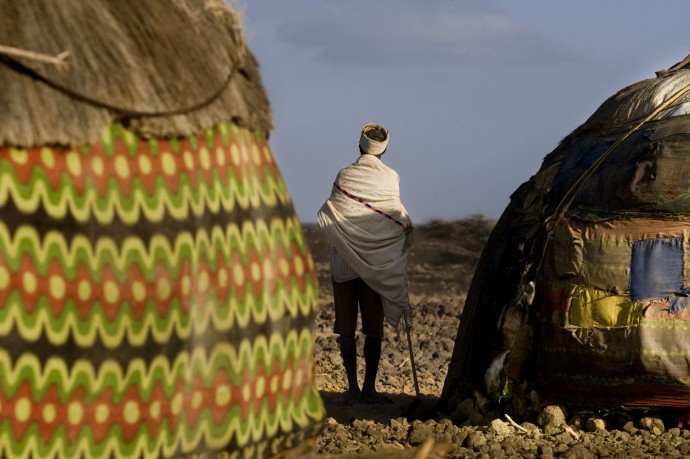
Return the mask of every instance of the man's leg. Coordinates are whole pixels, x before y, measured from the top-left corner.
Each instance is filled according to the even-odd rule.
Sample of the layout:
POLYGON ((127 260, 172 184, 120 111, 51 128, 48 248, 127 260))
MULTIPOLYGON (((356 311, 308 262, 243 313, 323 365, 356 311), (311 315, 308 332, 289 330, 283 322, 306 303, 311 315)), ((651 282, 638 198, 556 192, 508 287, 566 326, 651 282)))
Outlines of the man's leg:
POLYGON ((334 280, 332 282, 333 286, 335 309, 335 317, 334 332, 340 335, 338 339, 340 351, 347 377, 348 383, 348 389, 346 393, 345 400, 346 404, 353 404, 359 401, 361 397, 361 393, 357 379, 357 353, 355 336, 358 308, 356 280, 339 283, 334 280))
POLYGON ((358 286, 358 293, 360 306, 362 314, 362 324, 364 333, 366 337, 364 345, 365 371, 365 377, 362 390, 362 398, 365 402, 372 403, 377 403, 385 400, 376 390, 376 380, 381 353, 383 332, 383 313, 381 297, 364 282, 360 279, 358 286))
POLYGON ((349 404, 353 404, 358 401, 361 395, 361 392, 358 385, 357 374, 357 356, 356 341, 354 336, 339 335, 339 343, 340 351, 347 377, 348 383, 348 389, 345 402, 349 404))
POLYGON ((381 344, 382 342, 380 337, 366 336, 364 347, 365 369, 365 376, 362 391, 365 401, 375 402, 378 395, 375 386, 381 351, 381 344))

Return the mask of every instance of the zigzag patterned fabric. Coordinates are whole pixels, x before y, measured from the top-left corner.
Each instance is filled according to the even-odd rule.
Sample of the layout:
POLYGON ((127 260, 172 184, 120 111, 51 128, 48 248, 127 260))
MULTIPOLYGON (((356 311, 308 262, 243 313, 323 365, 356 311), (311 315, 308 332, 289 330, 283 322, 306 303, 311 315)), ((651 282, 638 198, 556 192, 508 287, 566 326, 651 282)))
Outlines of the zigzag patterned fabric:
POLYGON ((317 291, 313 262, 289 195, 264 135, 225 123, 194 138, 144 141, 119 125, 112 125, 97 143, 79 148, 0 149, 0 428, 0 457, 110 458, 157 457, 267 457, 298 446, 319 429, 325 412, 312 378, 313 320, 317 291))

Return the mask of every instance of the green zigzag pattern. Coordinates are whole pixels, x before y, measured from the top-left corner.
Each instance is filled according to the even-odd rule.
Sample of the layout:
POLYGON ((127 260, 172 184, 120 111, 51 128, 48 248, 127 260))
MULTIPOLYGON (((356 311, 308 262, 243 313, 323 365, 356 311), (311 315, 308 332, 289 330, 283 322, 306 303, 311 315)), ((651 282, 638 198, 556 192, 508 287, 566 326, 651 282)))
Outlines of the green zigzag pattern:
POLYGON ((17 271, 24 256, 29 256, 40 274, 45 275, 51 261, 58 261, 67 278, 75 279, 77 266, 84 265, 93 279, 100 279, 103 267, 108 266, 119 281, 125 280, 132 265, 138 265, 144 273, 150 273, 162 262, 172 277, 178 277, 182 260, 205 260, 210 268, 215 268, 221 258, 228 264, 232 263, 234 254, 238 254, 243 264, 247 262, 250 251, 255 250, 260 257, 275 256, 276 247, 280 244, 287 254, 293 241, 303 255, 308 253, 299 221, 294 217, 286 220, 272 218, 269 225, 262 219, 243 222, 241 228, 234 224, 225 227, 199 228, 195 234, 185 232, 177 234, 172 245, 161 235, 154 236, 148 244, 137 237, 127 237, 119 249, 112 239, 104 238, 97 240, 95 246, 84 236, 75 236, 70 243, 58 231, 50 231, 42 239, 33 227, 23 226, 12 235, 5 224, 0 221, 0 257, 10 270, 17 271))
POLYGON ((194 216, 198 217, 206 213, 231 212, 237 208, 244 210, 266 206, 270 207, 291 202, 282 178, 276 178, 267 173, 265 181, 261 183, 255 175, 238 178, 230 168, 227 183, 222 182, 217 172, 213 173, 215 179, 212 184, 199 183, 196 189, 192 188, 186 175, 179 174, 179 191, 174 195, 159 178, 153 195, 147 195, 140 180, 134 179, 130 196, 124 195, 115 181, 109 181, 106 196, 97 196, 93 178, 86 194, 79 193, 73 183, 63 177, 59 192, 52 190, 43 172, 39 170, 32 173, 30 180, 25 184, 21 184, 10 164, 0 160, 0 207, 7 205, 10 198, 23 213, 31 214, 42 208, 54 219, 62 219, 69 214, 79 222, 85 222, 92 218, 102 224, 112 223, 116 215, 126 224, 134 224, 142 219, 152 222, 160 222, 167 213, 177 220, 183 220, 194 216))
MULTIPOLYGON (((112 389, 115 401, 122 398, 129 387, 134 386, 145 402, 151 395, 150 389, 159 384, 168 397, 172 396, 179 381, 184 381, 190 372, 203 377, 206 388, 212 385, 214 375, 221 369, 228 370, 232 380, 239 385, 247 368, 253 374, 260 363, 269 366, 276 362, 287 362, 289 355, 299 360, 309 358, 313 350, 313 337, 309 331, 302 331, 299 335, 293 330, 285 339, 276 333, 269 338, 258 337, 252 342, 245 338, 237 349, 230 345, 220 345, 208 356, 200 349, 181 355, 171 365, 165 357, 157 358, 147 367, 143 362, 134 360, 125 371, 118 364, 105 365, 97 372, 87 360, 68 369, 58 358, 51 359, 43 369, 33 355, 24 355, 13 365, 5 352, 0 350, 0 369, 3 375, 0 386, 5 394, 15 394, 21 382, 30 381, 34 399, 40 399, 49 386, 56 384, 62 401, 79 389, 88 388, 88 393, 95 398, 105 390, 112 389)), ((278 403, 273 413, 264 404, 258 413, 253 410, 243 419, 237 409, 230 410, 222 423, 217 424, 206 411, 194 426, 189 426, 182 417, 177 429, 173 430, 163 421, 156 437, 151 438, 146 428, 140 428, 134 441, 125 443, 118 428, 112 429, 102 442, 96 444, 89 429, 83 429, 74 444, 63 438, 52 438, 48 444, 43 443, 36 428, 29 428, 21 441, 17 442, 8 422, 0 424, 0 451, 3 457, 120 457, 148 457, 169 456, 178 451, 189 452, 202 442, 212 449, 221 448, 233 439, 241 446, 306 426, 323 417, 323 407, 316 392, 308 389, 299 400, 290 399, 286 404, 278 403)))
POLYGON ((288 291, 280 288, 274 296, 262 295, 257 298, 249 291, 240 301, 234 293, 225 304, 219 304, 211 297, 206 306, 195 304, 191 313, 184 311, 178 300, 174 300, 165 316, 160 315, 152 300, 140 319, 133 319, 129 303, 123 303, 112 321, 107 318, 98 302, 94 303, 89 317, 83 321, 72 303, 68 303, 60 317, 55 317, 46 298, 39 299, 32 313, 28 313, 19 296, 14 293, 0 310, 0 336, 6 336, 14 330, 24 339, 29 342, 37 341, 43 334, 53 345, 61 345, 70 337, 81 347, 92 346, 98 339, 108 348, 114 349, 126 342, 133 346, 142 346, 150 339, 157 343, 166 343, 174 336, 184 340, 203 335, 210 330, 226 332, 238 327, 245 328, 252 323, 259 325, 280 320, 285 317, 308 317, 317 299, 316 281, 310 278, 306 281, 305 290, 301 291, 293 284, 288 291))
POLYGON ((4 396, 13 396, 24 381, 29 381, 35 398, 42 398, 50 385, 57 385, 61 399, 66 399, 79 389, 86 389, 94 398, 107 389, 114 389, 114 398, 117 402, 124 396, 128 387, 133 383, 144 400, 148 400, 155 383, 161 384, 167 396, 172 394, 178 381, 191 374, 200 375, 206 387, 212 386, 214 376, 220 368, 227 369, 233 382, 239 384, 245 371, 249 371, 250 377, 254 377, 259 364, 281 363, 280 369, 284 369, 289 357, 297 359, 310 359, 314 344, 314 337, 310 330, 290 330, 285 337, 276 331, 269 336, 260 336, 243 338, 238 346, 228 343, 218 343, 208 356, 203 348, 195 348, 190 352, 181 352, 172 363, 164 356, 158 356, 148 363, 134 358, 124 370, 115 360, 102 365, 97 370, 89 360, 81 360, 70 367, 59 356, 51 357, 43 366, 34 355, 24 354, 14 363, 6 350, 0 350, 0 387, 4 396))
MULTIPOLYGON (((264 181, 258 179, 257 166, 250 161, 240 166, 243 170, 239 176, 235 174, 233 167, 216 165, 211 177, 211 183, 206 183, 203 172, 196 172, 197 184, 194 188, 186 171, 176 174, 177 193, 172 192, 161 177, 157 177, 152 195, 148 195, 139 177, 133 177, 128 196, 124 193, 114 176, 108 179, 105 196, 99 196, 96 191, 96 181, 102 179, 95 177, 86 178, 86 192, 80 192, 67 174, 62 176, 57 189, 53 188, 43 168, 33 168, 26 184, 19 180, 12 162, 6 157, 0 161, 0 207, 6 205, 10 197, 24 213, 32 213, 42 207, 52 218, 59 219, 69 215, 82 223, 93 217, 101 224, 111 223, 116 215, 126 224, 133 224, 144 218, 152 222, 159 222, 167 212, 176 219, 185 219, 206 213, 231 212, 237 208, 245 210, 262 206, 275 207, 278 203, 285 204, 292 202, 288 190, 279 172, 272 173, 268 167, 262 166, 264 181), (228 177, 222 181, 217 170, 224 167, 228 177)), ((259 133, 252 134, 233 125, 222 124, 215 129, 207 130, 204 135, 210 149, 216 147, 236 149, 239 156, 250 155, 246 149, 256 149, 266 141, 259 133), (216 132, 222 141, 216 146, 216 132)), ((126 147, 130 157, 141 155, 139 139, 131 132, 118 125, 113 125, 102 135, 100 145, 107 156, 114 156, 116 141, 121 141, 126 147)), ((24 162, 30 161, 27 150, 10 149, 10 157, 22 157, 24 162)), ((153 139, 146 144, 150 155, 155 156, 161 143, 153 139)), ((180 141, 172 140, 168 142, 175 154, 183 154, 180 141)), ((92 147, 85 145, 77 155, 87 158, 91 153, 92 147)), ((190 137, 185 139, 192 149, 197 148, 197 138, 190 137)))
MULTIPOLYGON (((202 307, 192 311, 192 317, 184 311, 179 300, 173 300, 167 315, 162 317, 158 312, 154 300, 150 300, 145 315, 136 321, 127 302, 121 304, 114 321, 107 320, 100 302, 93 303, 91 313, 85 321, 81 319, 72 300, 68 301, 62 314, 57 318, 51 310, 49 298, 41 295, 33 305, 30 314, 21 297, 14 290, 0 310, 0 336, 16 329, 24 339, 35 341, 45 332, 52 343, 61 343, 71 335, 80 346, 92 345, 98 336, 107 347, 113 347, 126 338, 132 345, 142 345, 150 335, 157 342, 167 342, 173 333, 182 339, 201 333, 209 327, 224 332, 236 326, 244 328, 251 322, 259 324, 278 320, 287 314, 291 317, 309 316, 316 301, 317 290, 315 277, 305 268, 305 289, 299 289, 294 278, 288 285, 278 280, 278 286, 271 296, 263 283, 261 292, 255 292, 248 284, 241 299, 234 291, 223 304, 211 295, 202 307)), ((188 234, 179 235, 172 248, 164 237, 155 238, 149 246, 149 254, 144 243, 137 238, 129 238, 119 252, 110 239, 99 240, 94 251, 85 237, 74 238, 70 247, 61 234, 54 231, 41 240, 35 230, 25 226, 13 239, 4 224, 0 223, 0 240, 7 241, 0 249, 0 255, 12 271, 18 271, 23 256, 30 256, 40 274, 45 275, 51 260, 61 262, 61 269, 71 281, 76 278, 76 267, 84 263, 93 279, 100 280, 103 266, 111 267, 117 279, 123 282, 132 265, 138 265, 144 273, 153 273, 158 263, 163 263, 172 277, 177 278, 183 260, 207 259, 212 270, 222 255, 229 266, 232 254, 240 254, 240 258, 246 262, 250 248, 256 250, 260 257, 274 253, 279 243, 288 254, 291 248, 290 241, 296 242, 301 252, 306 255, 307 250, 297 221, 293 219, 284 224, 280 219, 272 219, 270 227, 262 221, 244 223, 242 232, 235 225, 227 227, 225 234, 218 228, 214 228, 210 238, 202 228, 198 231, 196 241, 188 234)))

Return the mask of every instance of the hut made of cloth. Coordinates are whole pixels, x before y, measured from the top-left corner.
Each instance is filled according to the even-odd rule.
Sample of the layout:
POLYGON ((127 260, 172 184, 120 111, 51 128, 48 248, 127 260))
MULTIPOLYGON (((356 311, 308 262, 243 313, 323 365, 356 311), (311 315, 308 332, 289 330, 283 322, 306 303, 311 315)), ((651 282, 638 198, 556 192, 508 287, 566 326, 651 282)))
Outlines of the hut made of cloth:
POLYGON ((448 412, 477 390, 516 412, 525 412, 536 393, 541 403, 562 403, 601 407, 690 409, 690 151, 690 58, 658 73, 656 77, 627 86, 604 102, 585 123, 570 134, 545 158, 540 171, 516 190, 490 237, 472 281, 440 403, 448 412))
POLYGON ((271 121, 270 108, 254 58, 245 45, 237 12, 220 1, 198 0, 144 1, 134 0, 0 0, 0 278, 0 457, 162 458, 167 457, 269 457, 300 447, 319 430, 325 413, 312 376, 313 320, 317 289, 313 263, 289 194, 268 144, 271 121))

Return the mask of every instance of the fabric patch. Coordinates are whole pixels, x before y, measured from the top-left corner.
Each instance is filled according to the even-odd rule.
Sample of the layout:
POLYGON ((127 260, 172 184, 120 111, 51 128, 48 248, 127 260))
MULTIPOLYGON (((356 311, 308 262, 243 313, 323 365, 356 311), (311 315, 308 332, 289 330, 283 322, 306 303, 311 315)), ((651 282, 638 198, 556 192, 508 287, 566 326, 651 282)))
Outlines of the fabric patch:
POLYGON ((668 298, 671 306, 670 305, 669 312, 672 313, 676 313, 682 310, 686 309, 690 307, 690 297, 687 295, 690 293, 687 289, 683 291, 668 298))
POLYGON ((556 228, 554 236, 554 242, 555 246, 553 251, 554 257, 555 272, 560 277, 572 277, 581 273, 583 262, 583 241, 581 233, 575 230, 566 222, 562 222, 556 228))
POLYGON ((637 241, 633 244, 631 262, 630 300, 634 301, 673 297, 675 293, 682 291, 683 261, 682 236, 673 238, 657 238, 637 241))
POLYGON ((571 295, 570 303, 566 315, 566 325, 587 329, 596 328, 606 328, 629 327, 639 324, 641 315, 641 303, 634 303, 625 295, 613 295, 607 292, 581 286, 574 286, 571 295))
POLYGON ((632 241, 645 238, 633 233, 640 228, 636 226, 631 228, 628 222, 612 221, 595 223, 575 220, 569 220, 565 229, 558 228, 555 235, 554 254, 556 261, 555 274, 563 278, 570 271, 573 284, 586 286, 605 291, 621 294, 629 292, 630 278, 630 265, 632 245, 632 241), (570 248, 564 244, 570 236, 570 248), (560 240, 564 242, 559 245, 560 240))
POLYGON ((652 326, 661 328, 682 327, 690 330, 690 308, 681 308, 674 311, 673 301, 662 300, 664 301, 654 300, 647 302, 642 302, 642 313, 641 324, 645 324, 649 327, 652 326), (685 322, 682 324, 679 322, 685 322))

